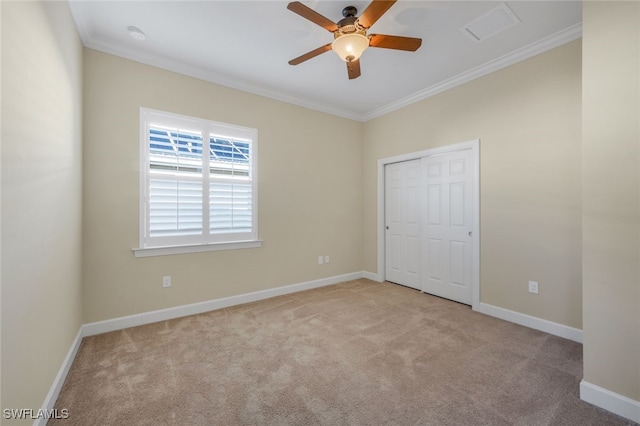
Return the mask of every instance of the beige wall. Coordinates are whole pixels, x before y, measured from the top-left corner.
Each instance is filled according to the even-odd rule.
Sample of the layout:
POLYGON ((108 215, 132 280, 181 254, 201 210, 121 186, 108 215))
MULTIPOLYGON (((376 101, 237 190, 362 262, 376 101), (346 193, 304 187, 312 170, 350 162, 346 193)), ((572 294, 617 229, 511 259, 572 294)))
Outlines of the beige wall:
POLYGON ((640 402, 640 52, 640 2, 584 2, 583 107, 583 228, 584 380, 640 402))
POLYGON ((480 290, 482 302, 577 328, 582 327, 581 294, 581 200, 580 162, 581 43, 576 41, 366 123, 364 129, 363 195, 364 199, 364 270, 376 273, 376 223, 377 159, 480 138, 481 158, 481 211, 480 290), (528 280, 539 281, 539 295, 528 294, 528 280))
POLYGON ((362 127, 359 123, 220 86, 87 49, 84 56, 84 296, 84 322, 91 322, 323 278, 362 270, 361 241, 362 127), (131 249, 139 245, 139 110, 140 106, 250 127, 258 129, 259 237, 265 241, 261 248, 134 259, 131 249), (172 275, 172 288, 161 288, 162 275, 172 275), (330 255, 331 263, 317 265, 317 255, 330 255))
POLYGON ((67 3, 3 2, 0 6, 2 10, 2 229, 2 303, 1 310, 2 344, 2 408, 40 408, 81 325, 81 106, 82 49, 67 3))

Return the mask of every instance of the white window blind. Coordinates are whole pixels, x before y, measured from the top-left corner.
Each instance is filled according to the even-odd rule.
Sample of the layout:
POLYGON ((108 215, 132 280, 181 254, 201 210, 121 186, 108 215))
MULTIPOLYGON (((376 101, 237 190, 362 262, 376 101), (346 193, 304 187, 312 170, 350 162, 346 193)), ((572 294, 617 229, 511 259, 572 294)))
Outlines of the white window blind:
POLYGON ((145 248, 255 240, 257 236, 255 210, 256 191, 255 170, 256 130, 220 123, 151 110, 142 108, 141 113, 141 187, 141 247, 145 248))

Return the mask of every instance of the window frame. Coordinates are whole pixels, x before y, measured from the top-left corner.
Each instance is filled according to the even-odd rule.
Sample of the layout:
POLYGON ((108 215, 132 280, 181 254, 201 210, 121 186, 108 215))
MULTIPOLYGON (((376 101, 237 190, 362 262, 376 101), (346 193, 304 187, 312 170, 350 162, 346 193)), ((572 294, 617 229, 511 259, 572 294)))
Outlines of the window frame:
MULTIPOLYGON (((135 257, 141 257, 211 251, 260 247, 262 243, 258 238, 258 198, 257 165, 258 133, 256 129, 141 107, 139 126, 140 130, 139 213, 139 247, 133 250, 135 257), (159 237, 150 235, 150 181, 153 175, 151 171, 150 127, 154 126, 198 132, 202 135, 202 175, 195 180, 202 183, 202 220, 201 235, 182 235, 159 237), (211 232, 210 211, 211 213, 210 186, 212 182, 222 183, 251 184, 251 230, 247 232, 225 232, 219 233, 211 232), (204 155, 205 147, 209 148, 213 137, 250 143, 250 151, 247 180, 243 180, 212 175, 209 155, 204 155)), ((194 180, 181 176, 176 181, 194 180)))

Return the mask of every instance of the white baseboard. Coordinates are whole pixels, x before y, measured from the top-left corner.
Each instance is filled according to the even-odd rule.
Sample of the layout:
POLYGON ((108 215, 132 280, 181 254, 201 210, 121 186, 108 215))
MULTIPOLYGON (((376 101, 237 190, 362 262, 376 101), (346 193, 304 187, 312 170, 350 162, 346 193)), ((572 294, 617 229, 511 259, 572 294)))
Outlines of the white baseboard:
POLYGON ((371 272, 365 271, 363 271, 362 274, 363 274, 362 277, 373 281, 379 282, 383 282, 383 280, 381 276, 379 274, 371 272))
POLYGON ((85 324, 81 327, 82 337, 94 335, 136 326, 202 313, 233 306, 257 301, 273 297, 330 285, 363 277, 363 272, 357 272, 290 285, 233 296, 185 305, 159 310, 85 324))
POLYGON ((580 398, 584 401, 626 418, 640 424, 640 402, 598 386, 582 380, 580 384, 580 398))
MULTIPOLYGON (((82 326, 76 335, 76 336, 58 372, 42 406, 43 412, 50 412, 54 407, 65 380, 77 353, 82 339, 82 326)), ((44 418, 39 418, 34 421, 34 426, 46 426, 48 419, 44 418)))
POLYGON ((511 322, 567 339, 583 344, 583 334, 582 330, 532 316, 484 303, 479 303, 478 307, 474 307, 475 311, 511 322))

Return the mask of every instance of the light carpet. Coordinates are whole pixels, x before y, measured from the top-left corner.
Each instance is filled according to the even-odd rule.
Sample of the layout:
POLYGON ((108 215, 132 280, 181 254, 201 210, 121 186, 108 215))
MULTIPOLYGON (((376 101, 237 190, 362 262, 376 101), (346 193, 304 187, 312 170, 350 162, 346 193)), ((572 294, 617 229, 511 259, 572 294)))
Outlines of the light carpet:
POLYGON ((55 406, 68 409, 69 419, 51 420, 48 425, 485 425, 626 425, 634 423, 579 400, 579 383, 582 378, 582 344, 473 312, 469 307, 397 285, 362 279, 234 307, 84 338, 55 406))

